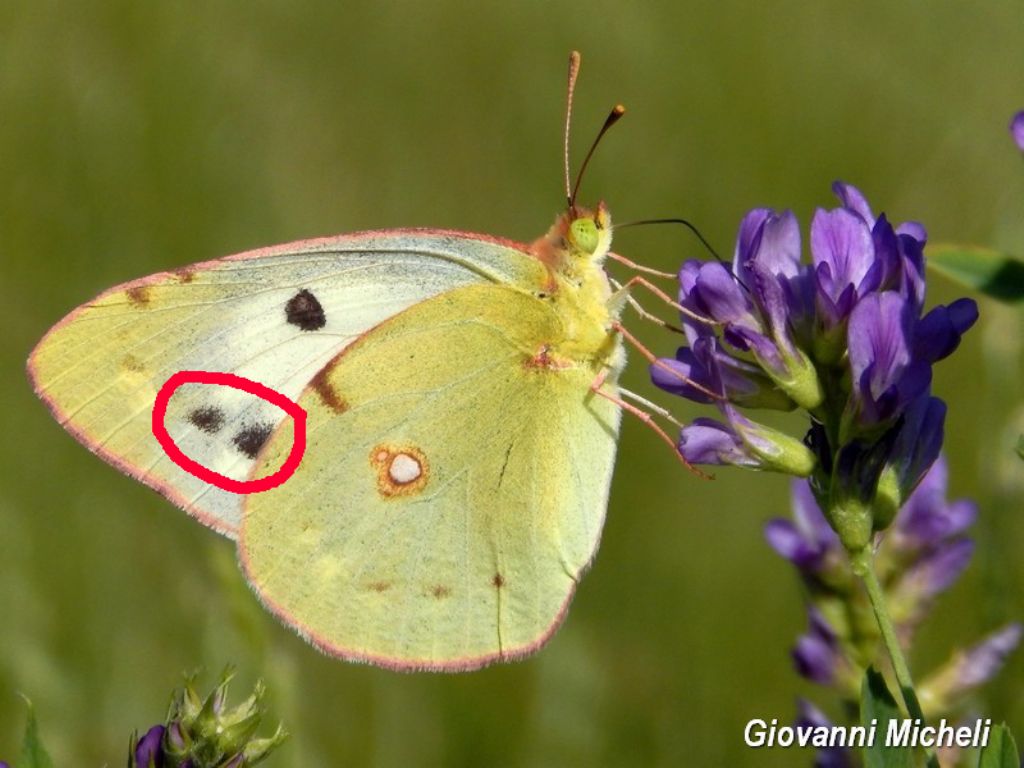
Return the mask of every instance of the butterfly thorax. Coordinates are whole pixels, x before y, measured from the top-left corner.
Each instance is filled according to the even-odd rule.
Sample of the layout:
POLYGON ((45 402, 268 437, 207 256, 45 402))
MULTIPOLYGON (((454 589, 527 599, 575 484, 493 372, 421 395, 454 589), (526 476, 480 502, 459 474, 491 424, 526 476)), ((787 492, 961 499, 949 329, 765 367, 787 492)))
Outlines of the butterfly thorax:
POLYGON ((617 336, 612 327, 618 316, 618 309, 609 303, 613 292, 602 265, 611 245, 611 221, 606 207, 601 202, 594 211, 575 207, 559 216, 547 234, 533 244, 530 251, 548 267, 551 280, 548 300, 565 327, 565 337, 552 347, 551 353, 579 365, 591 367, 595 374, 608 367, 613 380, 626 361, 617 336))

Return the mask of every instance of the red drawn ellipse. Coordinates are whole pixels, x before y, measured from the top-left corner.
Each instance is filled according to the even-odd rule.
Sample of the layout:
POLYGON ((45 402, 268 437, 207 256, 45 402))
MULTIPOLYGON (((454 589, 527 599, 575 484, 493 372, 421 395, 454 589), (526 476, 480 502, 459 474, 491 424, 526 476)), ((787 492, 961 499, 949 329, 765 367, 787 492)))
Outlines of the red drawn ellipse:
POLYGON ((157 394, 152 413, 152 431, 163 449, 174 463, 191 474, 224 490, 239 494, 250 494, 269 490, 280 485, 290 478, 301 462, 306 446, 306 429, 307 413, 300 405, 281 393, 255 381, 231 373, 202 371, 178 371, 166 381, 157 394), (211 384, 231 387, 263 399, 280 408, 293 420, 294 426, 292 448, 286 460, 276 472, 265 477, 252 480, 238 481, 214 471, 193 460, 181 451, 168 432, 164 423, 170 398, 179 387, 189 383, 211 384))

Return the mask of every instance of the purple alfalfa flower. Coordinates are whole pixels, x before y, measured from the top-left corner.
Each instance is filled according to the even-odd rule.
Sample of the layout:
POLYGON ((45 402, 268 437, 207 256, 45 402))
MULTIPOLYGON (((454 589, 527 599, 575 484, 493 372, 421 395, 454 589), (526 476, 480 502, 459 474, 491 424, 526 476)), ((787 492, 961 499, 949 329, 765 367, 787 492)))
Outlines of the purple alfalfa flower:
POLYGON ((955 693, 966 692, 970 689, 980 686, 992 679, 1004 665, 1007 658, 1016 648, 1020 642, 1024 628, 1020 623, 1012 623, 988 636, 970 648, 956 655, 953 666, 955 670, 955 693))
POLYGON ((916 620, 919 615, 924 613, 934 597, 951 587, 967 567, 974 551, 974 542, 967 538, 958 538, 938 545, 918 559, 903 575, 897 584, 889 590, 893 616, 899 621, 899 606, 905 603, 911 603, 916 607, 911 617, 916 620))
POLYGON ((740 349, 748 349, 775 384, 800 406, 811 410, 819 405, 823 396, 815 368, 801 346, 810 341, 813 312, 810 269, 800 260, 801 244, 798 221, 791 211, 777 212, 762 208, 751 211, 742 221, 735 249, 732 272, 734 281, 744 290, 759 322, 758 328, 740 325, 730 328, 727 324, 723 338, 740 349))
POLYGON ((962 298, 947 306, 941 305, 935 307, 914 326, 913 351, 915 359, 929 364, 940 361, 954 352, 959 345, 963 334, 972 327, 979 317, 977 304, 972 299, 962 298))
POLYGON ((698 418, 681 429, 678 449, 683 458, 692 464, 729 465, 768 471, 775 471, 806 478, 814 469, 816 460, 812 452, 800 441, 784 433, 748 419, 728 402, 718 402, 719 407, 726 417, 726 423, 706 418, 698 418))
POLYGON ((733 269, 738 281, 747 288, 772 338, 786 356, 795 355, 794 344, 795 337, 808 335, 813 306, 809 268, 801 263, 801 241, 798 222, 792 211, 777 212, 762 208, 751 211, 742 222, 734 254, 733 269))
POLYGON ((806 578, 819 579, 824 572, 834 570, 835 560, 841 549, 838 537, 829 525, 813 495, 809 481, 795 480, 791 481, 792 519, 776 518, 769 521, 764 530, 767 541, 777 553, 791 562, 806 578))
POLYGON ((163 724, 152 726, 132 747, 129 764, 130 768, 163 768, 167 764, 163 744, 164 735, 167 730, 163 724))
POLYGON ((893 290, 865 296, 854 308, 849 319, 847 344, 852 382, 852 395, 850 403, 860 424, 870 426, 890 420, 902 413, 910 403, 927 390, 931 380, 931 364, 913 356, 912 349, 915 320, 912 309, 906 298, 893 290))
POLYGON ((876 257, 870 224, 860 214, 846 207, 830 210, 818 209, 811 222, 811 250, 816 289, 815 297, 818 316, 825 331, 840 326, 847 319, 861 297, 877 289, 881 282, 881 267, 876 257))
POLYGON ((1012 118, 1009 127, 1010 133, 1015 143, 1020 150, 1024 151, 1024 110, 1016 113, 1012 118))
POLYGON ((757 468, 759 463, 755 456, 748 452, 740 436, 728 426, 713 419, 702 417, 694 419, 689 425, 682 428, 678 448, 681 455, 691 464, 726 465, 757 468))
POLYGON ((726 351, 714 336, 702 336, 694 340, 691 347, 679 347, 675 360, 663 358, 650 366, 650 378, 659 388, 699 403, 711 404, 717 401, 707 393, 717 393, 730 402, 748 407, 787 410, 795 408, 795 403, 778 388, 759 366, 731 355, 726 351))
POLYGON ((944 427, 947 408, 943 400, 929 395, 923 395, 912 403, 894 426, 886 435, 889 445, 884 446, 887 453, 886 462, 877 480, 874 499, 875 518, 879 530, 887 527, 909 500, 920 483, 939 458, 944 438, 944 427))
POLYGON ((808 631, 799 637, 791 652, 791 656, 797 671, 801 676, 813 682, 823 685, 830 685, 836 680, 839 665, 846 663, 840 651, 838 636, 818 609, 812 605, 808 607, 808 631))
MULTIPOLYGON (((713 320, 721 329, 721 344, 713 351, 718 357, 740 358, 749 354, 763 373, 786 397, 775 396, 771 404, 752 407, 789 407, 795 403, 807 408, 817 407, 821 400, 821 393, 815 370, 793 337, 797 327, 809 323, 808 313, 802 310, 808 291, 803 287, 809 271, 799 263, 800 247, 799 232, 795 217, 789 212, 777 214, 766 209, 756 209, 748 214, 741 224, 732 268, 718 262, 686 261, 679 274, 681 305, 696 314, 713 320)), ((683 322, 691 348, 702 338, 716 339, 714 326, 683 316, 683 322)), ((675 387, 674 392, 689 397, 691 392, 675 387)), ((654 382, 664 388, 664 376, 654 382)))
POLYGON ((811 247, 815 281, 815 303, 818 313, 817 321, 823 338, 819 339, 819 351, 837 352, 842 330, 854 306, 864 297, 876 291, 897 290, 919 311, 924 299, 924 246, 927 239, 926 229, 917 222, 904 222, 894 228, 884 213, 875 218, 864 196, 855 186, 836 181, 832 188, 842 205, 830 211, 819 209, 812 220, 811 247))
POLYGON ((948 711, 959 708, 974 691, 995 677, 1002 668, 1010 654, 1017 648, 1024 633, 1024 627, 1018 623, 1011 623, 987 636, 971 647, 958 651, 939 669, 923 681, 919 688, 922 704, 932 710, 948 711))
POLYGON ((771 382, 751 374, 747 365, 724 352, 714 337, 696 338, 689 350, 680 350, 675 361, 661 360, 663 365, 672 368, 671 372, 652 365, 652 379, 666 390, 684 394, 692 399, 713 401, 725 417, 725 423, 700 417, 681 429, 678 450, 685 460, 692 464, 728 465, 782 472, 804 477, 814 469, 815 457, 805 445, 788 435, 748 419, 732 403, 728 395, 764 402, 775 398, 777 407, 784 407, 789 399, 773 388, 771 382), (673 372, 698 384, 699 389, 672 376, 673 372), (720 397, 714 400, 705 393, 721 393, 720 397))
POLYGON ((847 346, 852 389, 847 416, 866 429, 890 421, 906 412, 910 405, 926 394, 931 382, 931 365, 953 353, 963 335, 978 319, 977 304, 971 299, 961 299, 948 306, 937 306, 920 320, 910 301, 899 292, 886 291, 869 295, 857 304, 849 320, 847 346))
POLYGON ((947 501, 948 467, 945 457, 939 456, 906 502, 886 539, 886 546, 895 548, 903 552, 919 552, 964 533, 977 518, 977 505, 966 498, 947 501))
MULTIPOLYGON (((823 712, 810 702, 801 698, 797 700, 798 716, 794 726, 798 728, 833 728, 834 724, 823 712)), ((819 747, 815 753, 814 768, 850 768, 853 764, 850 751, 844 747, 819 747)))
POLYGON ((977 514, 975 503, 965 499, 947 500, 948 469, 945 459, 940 456, 934 462, 905 502, 877 548, 876 566, 887 585, 891 612, 901 634, 907 639, 930 609, 938 595, 952 586, 968 565, 975 545, 966 535, 977 514))
MULTIPOLYGON (((788 347, 787 329, 788 319, 779 314, 782 308, 772 297, 781 289, 784 302, 797 301, 802 292, 786 288, 807 269, 800 264, 800 235, 795 217, 788 211, 777 213, 763 207, 749 212, 741 222, 731 267, 717 261, 709 262, 690 260, 684 263, 679 273, 680 303, 695 313, 708 317, 723 325, 726 338, 734 347, 746 351, 751 340, 766 336, 778 337, 788 347), (766 288, 766 281, 775 284, 766 288)), ((691 344, 695 337, 714 333, 707 325, 684 316, 683 320, 691 344)))

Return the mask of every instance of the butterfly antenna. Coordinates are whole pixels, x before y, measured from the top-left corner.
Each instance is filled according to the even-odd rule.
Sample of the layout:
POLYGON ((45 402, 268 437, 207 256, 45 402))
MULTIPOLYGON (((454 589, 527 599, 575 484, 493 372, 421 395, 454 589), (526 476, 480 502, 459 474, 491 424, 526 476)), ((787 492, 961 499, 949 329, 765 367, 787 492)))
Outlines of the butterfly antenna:
POLYGON ((731 263, 724 261, 695 225, 685 219, 679 218, 666 218, 634 221, 616 226, 616 229, 633 226, 655 224, 681 224, 691 231, 698 239, 711 256, 724 267, 743 290, 749 293, 749 289, 736 276, 731 263))
POLYGON ((578 51, 572 51, 569 59, 566 114, 564 129, 563 157, 564 161, 564 179, 567 203, 569 208, 572 209, 574 196, 571 187, 569 150, 570 146, 570 130, 574 92, 579 71, 581 58, 578 51))
POLYGON ((570 210, 574 207, 576 198, 585 170, 599 143, 608 130, 625 114, 626 110, 623 105, 617 104, 610 112, 603 125, 593 142, 578 172, 569 200, 570 210))
POLYGON ((691 231, 698 239, 711 256, 725 266, 730 267, 723 260, 697 227, 688 220, 680 218, 667 218, 665 219, 654 219, 633 221, 617 225, 615 229, 620 229, 628 227, 644 225, 673 224, 681 224, 691 231))

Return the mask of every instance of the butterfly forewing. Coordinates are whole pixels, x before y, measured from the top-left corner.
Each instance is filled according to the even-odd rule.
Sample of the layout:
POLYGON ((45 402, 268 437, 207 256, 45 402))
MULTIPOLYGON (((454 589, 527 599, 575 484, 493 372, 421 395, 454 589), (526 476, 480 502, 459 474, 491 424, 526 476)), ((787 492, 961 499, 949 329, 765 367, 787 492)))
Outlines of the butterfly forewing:
MULTIPOLYGON (((294 400, 338 353, 367 330, 417 302, 467 284, 516 282, 526 257, 519 246, 458 233, 396 230, 301 242, 233 256, 118 286, 73 312, 46 335, 30 357, 29 372, 37 390, 63 426, 104 459, 151 486, 214 529, 235 537, 240 521, 243 496, 222 489, 177 466, 153 434, 152 413, 157 394, 172 375, 180 371, 227 372, 253 380, 294 400)), ((286 417, 283 411, 265 400, 225 386, 191 384, 175 391, 169 402, 165 426, 171 438, 193 461, 237 481, 251 476, 259 450, 286 417)))

